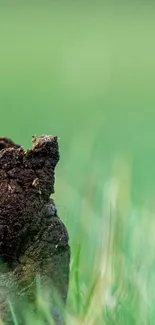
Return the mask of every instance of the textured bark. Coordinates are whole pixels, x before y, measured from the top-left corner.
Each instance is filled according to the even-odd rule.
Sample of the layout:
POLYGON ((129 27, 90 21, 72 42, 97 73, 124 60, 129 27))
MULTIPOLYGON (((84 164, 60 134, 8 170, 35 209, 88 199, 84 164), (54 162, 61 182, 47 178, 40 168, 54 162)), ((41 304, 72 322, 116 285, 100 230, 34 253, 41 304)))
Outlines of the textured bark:
MULTIPOLYGON (((33 136, 33 148, 24 152, 22 147, 13 143, 10 139, 0 138, 0 256, 1 260, 0 273, 0 316, 9 322, 10 316, 7 299, 16 293, 16 300, 27 300, 35 310, 36 288, 36 275, 39 275, 41 283, 44 287, 48 286, 49 293, 52 301, 52 290, 53 286, 57 289, 64 304, 67 297, 69 278, 70 248, 68 242, 68 234, 64 225, 57 215, 57 210, 53 200, 49 196, 54 193, 54 171, 59 159, 59 154, 57 137, 47 136, 42 136, 37 139, 33 136)), ((55 317, 57 324, 61 324, 60 315, 55 312, 55 317)))

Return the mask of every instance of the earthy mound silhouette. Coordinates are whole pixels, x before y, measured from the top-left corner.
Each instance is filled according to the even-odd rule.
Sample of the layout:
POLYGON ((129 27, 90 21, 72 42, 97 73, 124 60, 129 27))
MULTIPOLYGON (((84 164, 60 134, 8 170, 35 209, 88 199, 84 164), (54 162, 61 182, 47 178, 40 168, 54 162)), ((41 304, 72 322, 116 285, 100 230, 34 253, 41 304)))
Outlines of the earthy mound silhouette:
MULTIPOLYGON (((47 287, 50 294, 51 304, 51 313, 53 309, 52 298, 53 286, 57 289, 64 304, 67 297, 69 278, 70 248, 68 242, 68 233, 64 225, 57 215, 57 210, 53 200, 49 196, 54 193, 54 171, 59 159, 59 151, 57 137, 47 136, 41 136, 38 138, 33 137, 33 149, 25 151, 20 145, 15 144, 12 140, 5 138, 0 138, 0 257, 1 261, 0 272, 0 317, 10 323, 10 315, 8 299, 13 297, 16 291, 15 300, 26 300, 35 311, 36 287, 36 276, 38 276, 43 287, 47 287)), ((54 309, 54 317, 58 325, 62 324, 59 313, 54 309)), ((19 312, 19 303, 14 305, 15 311, 19 312)))

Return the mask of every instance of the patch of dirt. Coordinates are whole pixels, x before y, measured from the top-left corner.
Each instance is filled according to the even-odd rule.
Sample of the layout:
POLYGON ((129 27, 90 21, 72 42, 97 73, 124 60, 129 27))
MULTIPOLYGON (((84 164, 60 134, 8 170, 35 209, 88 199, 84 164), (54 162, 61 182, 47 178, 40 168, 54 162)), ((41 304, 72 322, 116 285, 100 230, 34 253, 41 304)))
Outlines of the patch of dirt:
MULTIPOLYGON (((59 151, 57 137, 47 136, 41 136, 38 138, 33 137, 33 146, 31 150, 24 151, 20 145, 15 144, 12 140, 5 138, 0 138, 0 256, 1 260, 0 275, 0 315, 4 320, 6 314, 9 315, 7 300, 8 295, 12 295, 16 289, 20 300, 27 299, 32 305, 35 303, 36 283, 35 281, 36 275, 40 277, 41 284, 51 292, 50 299, 53 300, 52 291, 53 285, 58 291, 64 304, 67 297, 69 278, 70 248, 68 242, 68 233, 66 228, 58 216, 56 207, 53 200, 49 197, 54 193, 55 172, 55 168, 59 160, 59 151)), ((61 320, 57 320, 57 324, 61 324, 61 320)), ((56 320, 61 315, 55 315, 56 320)))

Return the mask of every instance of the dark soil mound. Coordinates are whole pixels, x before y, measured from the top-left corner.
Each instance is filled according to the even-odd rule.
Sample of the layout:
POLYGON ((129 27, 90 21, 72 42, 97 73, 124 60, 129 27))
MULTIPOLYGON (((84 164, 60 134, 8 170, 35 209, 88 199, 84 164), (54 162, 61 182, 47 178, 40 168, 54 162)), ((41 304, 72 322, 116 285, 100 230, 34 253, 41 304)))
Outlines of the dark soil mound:
POLYGON ((9 315, 7 299, 9 294, 12 296, 15 290, 20 300, 27 299, 31 305, 35 305, 36 281, 36 275, 40 277, 40 282, 43 286, 47 286, 50 293, 50 297, 52 302, 52 291, 53 285, 58 291, 63 302, 65 303, 68 289, 69 275, 70 249, 68 243, 68 234, 64 225, 57 215, 57 210, 53 200, 49 197, 54 191, 54 171, 59 159, 59 153, 57 137, 47 136, 41 136, 37 139, 33 136, 33 148, 24 152, 22 147, 13 143, 10 139, 0 138, 0 256, 2 263, 0 269, 0 316, 5 319, 5 315, 9 315))

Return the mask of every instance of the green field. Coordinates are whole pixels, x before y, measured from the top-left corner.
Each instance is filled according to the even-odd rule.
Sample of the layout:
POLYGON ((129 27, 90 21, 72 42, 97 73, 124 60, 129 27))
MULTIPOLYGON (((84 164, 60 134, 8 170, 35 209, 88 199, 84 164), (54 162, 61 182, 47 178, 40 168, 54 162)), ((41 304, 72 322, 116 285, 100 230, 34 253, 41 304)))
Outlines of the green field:
POLYGON ((0 106, 1 136, 11 137, 15 142, 22 144, 26 148, 31 147, 31 135, 53 134, 59 137, 61 159, 56 171, 55 199, 60 216, 68 228, 72 253, 70 286, 67 309, 67 324, 82 324, 153 325, 155 314, 155 238, 154 234, 155 188, 155 47, 154 39, 155 31, 155 8, 152 2, 125 1, 121 3, 106 4, 78 2, 62 3, 45 1, 37 4, 25 4, 10 3, 0 4, 0 106))

